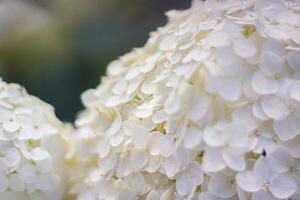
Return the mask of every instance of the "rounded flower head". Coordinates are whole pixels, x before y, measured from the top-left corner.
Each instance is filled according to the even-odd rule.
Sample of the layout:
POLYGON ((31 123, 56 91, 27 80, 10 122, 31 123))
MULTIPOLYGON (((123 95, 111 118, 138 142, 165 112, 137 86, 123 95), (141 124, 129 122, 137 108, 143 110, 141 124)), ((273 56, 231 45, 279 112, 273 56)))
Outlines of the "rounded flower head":
POLYGON ((62 200, 65 186, 64 173, 64 162, 65 148, 64 141, 61 134, 64 130, 63 124, 56 118, 52 107, 35 97, 28 95, 26 91, 20 86, 16 84, 8 84, 0 80, 0 199, 3 200, 39 200, 43 199, 48 200, 62 200))
POLYGON ((86 108, 77 119, 76 154, 84 169, 81 173, 76 174, 72 191, 79 200, 122 199, 130 200, 137 199, 155 200, 186 199, 250 200, 287 199, 299 199, 300 185, 300 61, 300 5, 298 0, 230 0, 222 1, 212 0, 204 1, 194 1, 190 9, 182 11, 168 11, 169 23, 151 34, 150 38, 143 48, 137 48, 108 65, 107 75, 101 79, 101 84, 95 89, 87 90, 81 97, 86 108))

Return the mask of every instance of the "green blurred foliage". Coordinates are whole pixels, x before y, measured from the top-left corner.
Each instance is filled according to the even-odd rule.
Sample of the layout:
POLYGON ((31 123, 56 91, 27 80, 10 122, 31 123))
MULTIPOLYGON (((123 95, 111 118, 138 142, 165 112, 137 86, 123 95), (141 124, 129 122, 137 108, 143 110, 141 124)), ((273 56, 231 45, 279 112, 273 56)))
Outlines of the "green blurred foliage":
POLYGON ((16 82, 25 86, 28 92, 55 106, 57 115, 63 120, 72 121, 82 106, 80 100, 80 94, 85 90, 98 85, 100 76, 104 74, 107 64, 130 50, 134 47, 141 46, 146 42, 149 32, 166 23, 165 11, 172 9, 183 9, 190 6, 190 0, 63 0, 1 0, 0 5, 0 77, 9 82, 16 82))

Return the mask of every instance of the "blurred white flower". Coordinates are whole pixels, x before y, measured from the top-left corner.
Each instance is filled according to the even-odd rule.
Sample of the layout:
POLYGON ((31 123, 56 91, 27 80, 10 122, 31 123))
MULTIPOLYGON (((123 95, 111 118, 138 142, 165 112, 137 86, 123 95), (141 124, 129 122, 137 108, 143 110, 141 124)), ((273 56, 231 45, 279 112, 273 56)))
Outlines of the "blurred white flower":
POLYGON ((0 80, 0 160, 0 199, 14 199, 18 200, 35 199, 48 199, 59 200, 63 198, 64 192, 66 185, 64 166, 65 144, 62 133, 66 130, 64 126, 55 116, 53 108, 47 104, 36 98, 27 94, 23 88, 16 84, 8 84, 0 80))
MULTIPOLYGON (((150 38, 143 48, 137 48, 108 65, 107 74, 96 89, 88 89, 81 97, 86 108, 76 120, 77 132, 75 140, 75 153, 82 166, 82 172, 72 178, 74 186, 71 191, 78 199, 90 200, 111 199, 141 199, 154 200, 161 199, 238 200, 299 199, 300 126, 300 83, 299 13, 300 3, 296 0, 229 0, 224 1, 212 0, 206 1, 194 0, 191 8, 183 11, 169 11, 167 25, 150 34, 150 38)), ((13 132, 16 128, 13 121, 7 124, 7 130, 13 132)), ((2 137, 8 137, 4 132, 2 137)))

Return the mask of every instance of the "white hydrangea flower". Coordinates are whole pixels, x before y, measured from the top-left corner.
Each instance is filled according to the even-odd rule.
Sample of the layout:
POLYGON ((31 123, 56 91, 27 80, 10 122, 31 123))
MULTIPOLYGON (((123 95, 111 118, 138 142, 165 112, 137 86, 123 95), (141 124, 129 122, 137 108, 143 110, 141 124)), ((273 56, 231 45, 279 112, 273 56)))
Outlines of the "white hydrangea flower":
MULTIPOLYGON (((169 23, 151 34, 150 38, 143 48, 137 48, 108 65, 107 74, 96 89, 89 89, 81 96, 86 109, 79 116, 75 123, 78 128, 75 140, 75 153, 82 166, 82 171, 73 177, 74 185, 71 191, 79 200, 126 199, 167 200, 175 199, 224 200, 255 200, 288 199, 299 200, 300 188, 300 125, 300 2, 296 0, 213 0, 205 1, 195 0, 191 8, 183 11, 168 11, 169 23)), ((12 131, 15 127, 15 119, 7 123, 6 128, 12 131)))
MULTIPOLYGON (((255 163, 254 168, 253 166, 253 171, 245 171, 237 174, 236 178, 237 182, 241 188, 248 192, 252 192, 252 199, 255 200, 266 199, 271 199, 275 198, 282 199, 288 198, 292 195, 297 191, 297 182, 292 178, 294 177, 289 175, 284 173, 285 172, 280 172, 281 168, 285 168, 279 165, 286 165, 285 160, 277 160, 273 163, 267 158, 261 156, 255 163), (278 170, 273 170, 272 168, 276 168, 278 170)), ((299 175, 299 172, 295 172, 296 176, 299 175)), ((283 157, 280 159, 289 159, 283 157)), ((289 170, 295 170, 290 168, 289 170)))
POLYGON ((28 95, 26 91, 20 86, 16 84, 8 84, 0 80, 0 200, 33 200, 31 199, 39 200, 43 199, 48 200, 59 200, 63 199, 64 191, 66 184, 64 168, 65 143, 62 136, 63 132, 67 130, 63 124, 56 118, 52 107, 35 97, 28 95))

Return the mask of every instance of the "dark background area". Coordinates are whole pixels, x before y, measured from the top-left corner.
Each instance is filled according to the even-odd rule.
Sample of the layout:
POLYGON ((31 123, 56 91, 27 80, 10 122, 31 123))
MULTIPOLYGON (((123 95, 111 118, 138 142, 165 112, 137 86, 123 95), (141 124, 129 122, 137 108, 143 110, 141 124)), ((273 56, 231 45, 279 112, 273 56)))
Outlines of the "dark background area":
POLYGON ((78 112, 83 108, 80 99, 80 94, 87 89, 96 87, 99 82, 100 76, 104 74, 108 63, 129 51, 134 47, 141 47, 146 41, 150 32, 155 30, 159 26, 163 26, 166 22, 165 11, 172 9, 184 9, 190 7, 190 0, 4 0, 0 1, 0 75, 6 82, 15 82, 24 85, 28 92, 53 105, 59 118, 65 121, 72 121, 78 112))

